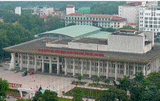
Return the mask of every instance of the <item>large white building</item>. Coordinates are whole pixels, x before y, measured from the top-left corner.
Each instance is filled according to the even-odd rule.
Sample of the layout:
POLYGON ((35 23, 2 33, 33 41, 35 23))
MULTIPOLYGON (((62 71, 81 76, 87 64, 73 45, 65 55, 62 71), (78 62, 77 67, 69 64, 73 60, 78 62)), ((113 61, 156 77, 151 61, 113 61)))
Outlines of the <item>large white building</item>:
POLYGON ((22 71, 26 70, 28 71, 32 70, 33 71, 40 72, 44 73, 45 72, 52 74, 53 73, 64 75, 70 75, 75 76, 79 74, 84 75, 82 76, 90 78, 96 76, 108 78, 108 77, 112 78, 116 80, 123 77, 123 75, 129 76, 133 78, 135 73, 142 71, 145 76, 152 71, 160 72, 160 47, 154 45, 154 36, 152 32, 138 32, 130 30, 121 30, 121 32, 118 32, 108 35, 108 38, 104 39, 94 38, 83 38, 83 37, 76 39, 55 39, 43 37, 44 38, 37 39, 16 45, 4 48, 4 50, 11 53, 11 59, 10 70, 18 69, 22 71), (15 63, 19 63, 19 67, 16 67, 15 63))
POLYGON ((51 16, 53 14, 54 10, 54 8, 52 7, 42 7, 44 8, 40 9, 40 16, 44 15, 48 16, 51 16))
POLYGON ((15 14, 21 15, 21 7, 16 7, 15 10, 15 14))
POLYGON ((155 33, 155 36, 159 31, 160 33, 160 7, 156 6, 149 6, 151 7, 146 7, 140 8, 139 13, 139 30, 142 31, 151 31, 155 33))
POLYGON ((75 6, 71 5, 67 5, 66 8, 66 15, 73 13, 75 13, 75 6))

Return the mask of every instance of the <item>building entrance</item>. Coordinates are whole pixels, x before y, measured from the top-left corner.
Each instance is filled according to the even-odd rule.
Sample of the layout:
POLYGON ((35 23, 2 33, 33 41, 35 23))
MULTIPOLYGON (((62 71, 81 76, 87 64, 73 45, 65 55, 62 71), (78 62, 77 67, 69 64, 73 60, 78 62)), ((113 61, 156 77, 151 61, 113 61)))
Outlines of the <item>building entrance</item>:
POLYGON ((44 72, 50 73, 49 72, 49 63, 44 63, 44 72))
POLYGON ((57 73, 57 64, 52 64, 52 73, 57 73))

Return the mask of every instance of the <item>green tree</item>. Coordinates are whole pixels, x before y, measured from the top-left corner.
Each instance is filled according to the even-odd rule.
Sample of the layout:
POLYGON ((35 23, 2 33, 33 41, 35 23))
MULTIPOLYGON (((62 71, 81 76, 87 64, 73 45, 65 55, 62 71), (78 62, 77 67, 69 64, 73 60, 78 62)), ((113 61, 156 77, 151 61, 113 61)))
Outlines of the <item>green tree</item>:
POLYGON ((71 26, 76 25, 76 23, 70 23, 66 26, 71 26))
POLYGON ((77 77, 77 78, 80 82, 82 78, 82 75, 80 73, 77 77))
POLYGON ((105 78, 104 83, 109 84, 110 83, 110 79, 108 79, 110 78, 106 79, 105 78))
POLYGON ((33 100, 27 99, 18 99, 15 101, 31 101, 33 100))
POLYGON ((39 92, 36 92, 34 98, 33 96, 33 101, 45 101, 43 97, 43 95, 41 91, 37 91, 39 92))
POLYGON ((129 89, 131 84, 129 80, 130 76, 126 77, 128 76, 123 76, 125 77, 121 78, 118 80, 119 84, 120 85, 118 85, 120 89, 122 89, 126 91, 129 89))
POLYGON ((135 80, 136 82, 140 82, 139 83, 143 81, 144 77, 142 70, 141 72, 137 72, 135 75, 134 81, 135 80))
POLYGON ((120 29, 127 29, 134 30, 136 29, 130 26, 124 26, 120 29))
POLYGON ((100 77, 96 76, 95 75, 94 81, 98 84, 100 80, 100 77))
POLYGON ((2 78, 0 78, 0 98, 1 96, 3 100, 3 97, 7 96, 6 95, 7 89, 8 91, 9 84, 6 80, 2 80, 2 78))
POLYGON ((73 97, 72 101, 84 101, 82 99, 82 95, 77 95, 82 93, 80 92, 82 92, 80 88, 76 87, 75 88, 73 91, 73 97), (77 94, 77 92, 78 92, 78 93, 77 94))

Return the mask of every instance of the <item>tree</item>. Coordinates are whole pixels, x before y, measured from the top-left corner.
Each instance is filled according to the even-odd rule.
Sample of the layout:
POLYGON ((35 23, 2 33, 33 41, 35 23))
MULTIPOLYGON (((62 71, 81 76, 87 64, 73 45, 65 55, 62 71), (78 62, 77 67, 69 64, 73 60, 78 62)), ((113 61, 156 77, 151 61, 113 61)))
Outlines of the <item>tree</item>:
POLYGON ((124 26, 121 28, 119 29, 127 29, 134 30, 136 29, 130 26, 124 26))
POLYGON ((98 85, 99 82, 100 80, 100 77, 96 76, 94 79, 95 83, 96 81, 98 85))
POLYGON ((15 101, 31 101, 33 100, 27 99, 18 99, 15 101))
POLYGON ((82 92, 80 88, 76 87, 75 88, 73 91, 73 97, 72 101, 84 101, 82 99, 82 95, 77 95, 82 93, 80 92, 82 92), (78 93, 77 94, 77 92, 78 92, 78 93))
POLYGON ((117 87, 126 91, 129 89, 131 84, 129 80, 130 77, 128 76, 129 77, 125 76, 123 77, 125 78, 121 78, 118 80, 119 84, 118 86, 120 87, 117 87))
POLYGON ((110 83, 110 79, 108 79, 110 78, 106 79, 105 78, 104 83, 109 84, 110 83))
POLYGON ((40 85, 39 92, 42 88, 40 85))
POLYGON ((0 78, 0 97, 5 97, 6 95, 7 89, 8 91, 9 84, 6 80, 2 80, 2 78, 0 78))
POLYGON ((57 94, 57 93, 49 90, 45 90, 44 94, 41 93, 43 92, 39 91, 37 92, 33 98, 33 101, 57 101, 57 97, 58 99, 57 94))
POLYGON ((135 75, 134 81, 135 80, 136 82, 140 82, 139 83, 143 81, 144 77, 142 70, 141 72, 137 72, 135 75))
POLYGON ((107 28, 106 31, 111 32, 115 32, 117 30, 112 28, 107 28))
POLYGON ((160 89, 160 72, 150 72, 152 73, 148 74, 146 79, 147 79, 154 83, 157 87, 157 89, 160 89))
POLYGON ((80 82, 82 78, 82 75, 80 73, 77 77, 77 78, 80 82))

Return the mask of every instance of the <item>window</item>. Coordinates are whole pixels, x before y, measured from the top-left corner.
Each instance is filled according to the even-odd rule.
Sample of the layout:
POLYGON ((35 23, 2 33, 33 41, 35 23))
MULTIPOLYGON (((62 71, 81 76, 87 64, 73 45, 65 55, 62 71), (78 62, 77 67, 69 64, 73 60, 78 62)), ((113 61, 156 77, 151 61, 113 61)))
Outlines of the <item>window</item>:
POLYGON ((48 57, 45 58, 48 59, 48 57))

